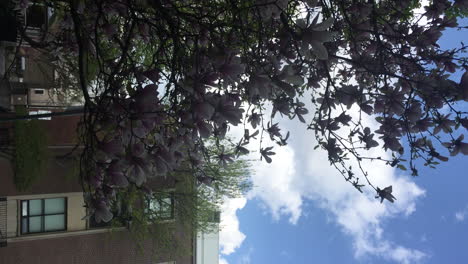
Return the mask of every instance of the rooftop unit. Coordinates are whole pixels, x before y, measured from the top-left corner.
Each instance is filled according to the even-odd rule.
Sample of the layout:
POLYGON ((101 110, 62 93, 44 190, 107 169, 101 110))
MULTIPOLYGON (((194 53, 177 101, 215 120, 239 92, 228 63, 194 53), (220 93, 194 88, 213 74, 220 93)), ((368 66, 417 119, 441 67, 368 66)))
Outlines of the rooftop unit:
POLYGON ((56 91, 54 89, 38 88, 28 88, 27 98, 27 102, 28 106, 33 107, 53 107, 62 106, 63 102, 60 101, 56 91))

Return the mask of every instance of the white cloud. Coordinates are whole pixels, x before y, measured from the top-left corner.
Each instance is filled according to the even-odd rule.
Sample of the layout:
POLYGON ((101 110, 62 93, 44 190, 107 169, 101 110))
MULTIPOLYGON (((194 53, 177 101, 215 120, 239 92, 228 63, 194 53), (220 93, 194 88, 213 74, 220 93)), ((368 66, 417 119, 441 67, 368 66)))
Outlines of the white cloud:
POLYGON ((455 215, 456 220, 459 221, 464 221, 465 217, 465 212, 456 212, 455 215))
POLYGON ((426 16, 422 16, 426 11, 425 12, 425 7, 429 6, 431 2, 428 0, 423 0, 419 2, 420 6, 420 7, 414 10, 415 18, 416 19, 420 19, 416 21, 418 25, 423 26, 428 24, 428 20, 426 16))
POLYGON ((418 250, 409 249, 401 247, 402 246, 398 246, 395 248, 391 248, 389 254, 390 258, 396 261, 396 262, 405 264, 416 263, 420 262, 423 259, 427 257, 428 256, 424 253, 418 250))
POLYGON ((468 205, 466 206, 464 206, 466 207, 460 210, 455 213, 455 217, 456 221, 461 222, 463 222, 467 216, 468 214, 468 205))
POLYGON ((295 224, 301 215, 301 209, 302 201, 300 192, 296 187, 293 181, 296 174, 294 151, 291 147, 287 146, 285 147, 275 149, 276 154, 274 157, 275 161, 269 164, 265 162, 259 162, 254 165, 255 170, 253 171, 252 180, 255 186, 255 187, 248 195, 249 198, 258 198, 265 203, 266 206, 272 214, 273 218, 277 221, 282 216, 288 216, 291 223, 295 224))
MULTIPOLYGON (((239 229, 239 222, 236 213, 237 210, 241 209, 245 206, 247 199, 245 198, 235 198, 233 199, 226 199, 221 209, 222 211, 221 221, 220 242, 220 249, 222 254, 228 255, 234 252, 241 245, 244 240, 246 236, 239 229)), ((221 260, 220 258, 220 263, 222 263, 221 260)))
POLYGON ((361 258, 370 255, 376 256, 388 260, 398 263, 404 264, 415 263, 419 263, 424 259, 430 256, 419 250, 406 248, 393 242, 381 238, 381 234, 377 235, 373 234, 360 234, 355 237, 355 247, 357 250, 356 257, 361 258))
MULTIPOLYGON (((401 216, 406 217, 413 213, 416 207, 416 199, 424 195, 424 191, 413 182, 408 175, 399 175, 396 170, 382 163, 363 161, 364 168, 366 168, 374 185, 382 188, 391 185, 393 186, 393 194, 399 199, 393 204, 386 202, 382 203, 374 198, 375 192, 369 188, 365 189, 364 194, 358 192, 330 165, 325 151, 312 149, 317 144, 313 133, 305 133, 305 126, 296 121, 280 120, 281 127, 291 132, 291 136, 287 146, 274 148, 275 153, 273 163, 269 164, 263 161, 255 162, 252 167, 254 171, 252 177, 254 188, 248 195, 249 199, 259 199, 273 218, 287 217, 290 223, 295 224, 303 214, 302 206, 307 199, 327 211, 332 217, 332 221, 338 224, 344 232, 352 237, 355 250, 355 257, 360 258, 371 255, 376 256, 399 263, 416 263, 429 256, 419 250, 406 248, 386 239, 382 221, 389 218, 401 216)), ((375 150, 368 156, 380 156, 384 158, 390 158, 389 154, 379 150, 375 150)), ((374 127, 378 124, 372 119, 364 117, 364 121, 367 126, 374 127)), ((263 142, 264 147, 271 145, 265 138, 263 142)), ((258 158, 258 152, 253 154, 252 158, 258 158)), ((357 168, 357 163, 352 165, 357 168)))

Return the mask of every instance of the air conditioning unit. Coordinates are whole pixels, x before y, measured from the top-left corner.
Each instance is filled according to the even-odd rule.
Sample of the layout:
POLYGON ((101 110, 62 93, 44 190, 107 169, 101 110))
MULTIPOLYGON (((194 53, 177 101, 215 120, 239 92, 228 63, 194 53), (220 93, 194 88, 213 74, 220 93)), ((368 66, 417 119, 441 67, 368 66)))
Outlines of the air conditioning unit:
POLYGON ((53 89, 41 88, 29 88, 28 91, 28 104, 30 107, 47 106, 51 107, 63 105, 63 102, 59 102, 59 100, 57 94, 53 89))

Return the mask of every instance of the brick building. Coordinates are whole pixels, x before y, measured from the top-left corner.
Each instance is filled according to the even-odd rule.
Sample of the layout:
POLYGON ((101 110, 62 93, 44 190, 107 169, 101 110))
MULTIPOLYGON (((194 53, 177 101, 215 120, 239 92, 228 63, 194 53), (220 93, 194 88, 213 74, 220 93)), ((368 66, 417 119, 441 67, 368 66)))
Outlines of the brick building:
MULTIPOLYGON (((170 212, 168 218, 159 225, 161 229, 167 228, 171 225, 176 227, 174 237, 185 249, 184 254, 160 253, 157 237, 143 241, 143 250, 139 251, 126 227, 111 227, 104 225, 99 225, 90 220, 84 220, 86 213, 81 186, 77 177, 69 176, 76 164, 76 160, 72 158, 64 159, 55 158, 69 152, 74 146, 72 138, 73 133, 78 117, 55 117, 50 120, 40 121, 49 133, 50 139, 49 150, 53 154, 49 160, 46 172, 41 178, 34 182, 28 191, 18 191, 14 182, 14 172, 12 160, 0 157, 0 230, 1 234, 0 263, 145 263, 218 263, 197 260, 197 246, 199 257, 209 258, 209 254, 201 254, 205 251, 214 251, 206 247, 207 241, 214 238, 198 239, 183 225, 178 226, 179 221, 173 207, 178 205, 176 201, 169 201, 171 208, 160 208, 170 212), (62 133, 69 131, 68 137, 62 133)), ((153 184, 164 188, 175 188, 175 181, 161 179, 153 184)), ((215 244, 216 259, 218 249, 215 244)))
MULTIPOLYGON (((178 202, 173 199, 169 200, 169 207, 158 206, 162 210, 169 210, 168 218, 157 225, 163 230, 171 225, 175 231, 173 238, 186 249, 183 254, 163 251, 161 243, 156 236, 141 242, 140 249, 136 247, 134 240, 126 227, 111 227, 93 222, 85 218, 87 213, 84 203, 82 187, 76 174, 78 150, 71 155, 67 155, 76 145, 77 139, 76 129, 81 116, 58 116, 38 121, 40 128, 46 132, 47 148, 50 152, 45 172, 32 185, 27 191, 19 191, 15 183, 14 159, 0 154, 0 264, 59 263, 118 263, 199 264, 218 264, 219 237, 217 233, 194 235, 192 231, 181 224, 174 209, 178 202)), ((12 6, 1 4, 0 11, 11 15, 0 17, 0 24, 9 26, 0 30, 0 118, 14 116, 14 110, 20 107, 30 114, 64 111, 69 106, 52 91, 57 88, 54 69, 44 62, 39 53, 26 45, 22 45, 17 53, 18 38, 15 27, 20 23, 27 23, 28 34, 34 37, 40 37, 41 31, 47 24, 50 11, 44 6, 35 4, 24 10, 5 12, 4 8, 12 6), (3 78, 6 71, 14 62, 14 74, 9 76, 8 81, 3 78)), ((0 127, 0 150, 13 150, 15 146, 14 139, 15 127, 13 122, 1 122, 0 127)), ((160 179, 154 184, 167 189, 176 188, 174 180, 160 179)))

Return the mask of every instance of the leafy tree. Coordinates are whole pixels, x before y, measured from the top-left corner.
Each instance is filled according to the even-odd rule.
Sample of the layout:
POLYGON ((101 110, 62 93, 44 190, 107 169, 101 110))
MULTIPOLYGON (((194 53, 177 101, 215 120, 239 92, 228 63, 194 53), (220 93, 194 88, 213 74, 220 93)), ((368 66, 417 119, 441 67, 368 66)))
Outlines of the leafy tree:
MULTIPOLYGON (((55 9, 55 20, 42 39, 31 39, 23 29, 23 37, 31 46, 47 52, 57 64, 67 64, 74 72, 85 101, 81 142, 85 147, 81 159, 81 176, 89 196, 87 203, 99 215, 107 215, 115 199, 103 190, 110 189, 120 192, 132 188, 144 188, 152 177, 163 176, 180 168, 186 160, 194 170, 203 169, 207 151, 202 140, 211 137, 222 139, 232 126, 244 126, 245 134, 239 142, 235 142, 236 153, 248 153, 250 138, 267 136, 280 145, 287 144, 288 136, 273 119, 277 114, 306 123, 321 147, 327 151, 330 163, 338 169, 346 180, 359 190, 367 184, 374 189, 378 197, 393 200, 390 188, 377 188, 372 183, 372 177, 361 165, 362 160, 372 160, 405 169, 407 165, 414 176, 418 174, 418 160, 423 160, 428 167, 449 159, 446 155, 468 154, 468 145, 463 137, 468 125, 465 103, 468 99, 468 85, 466 45, 461 42, 459 48, 444 50, 436 43, 446 28, 458 28, 462 33, 467 27, 457 25, 457 18, 466 14, 468 1, 433 0, 425 8, 416 0, 325 1, 309 0, 151 0, 86 0, 50 1, 42 1, 55 9), (394 158, 388 160, 368 154, 374 149, 383 149, 392 153, 394 158), (363 116, 374 117, 380 125, 375 129, 364 125, 363 116), (466 71, 460 81, 453 81, 449 76, 458 70, 466 71), (313 107, 307 110, 303 95, 311 96, 313 107), (349 166, 350 158, 361 164, 357 170, 349 166), (358 115, 350 115, 351 107, 358 109, 358 115), (314 117, 308 119, 309 110, 314 117)), ((258 150, 264 160, 271 163, 274 152, 273 146, 260 143, 258 150)), ((221 151, 217 158, 221 166, 231 162, 235 154, 221 151)), ((20 5, 27 6, 28 0, 21 0, 20 5)))

